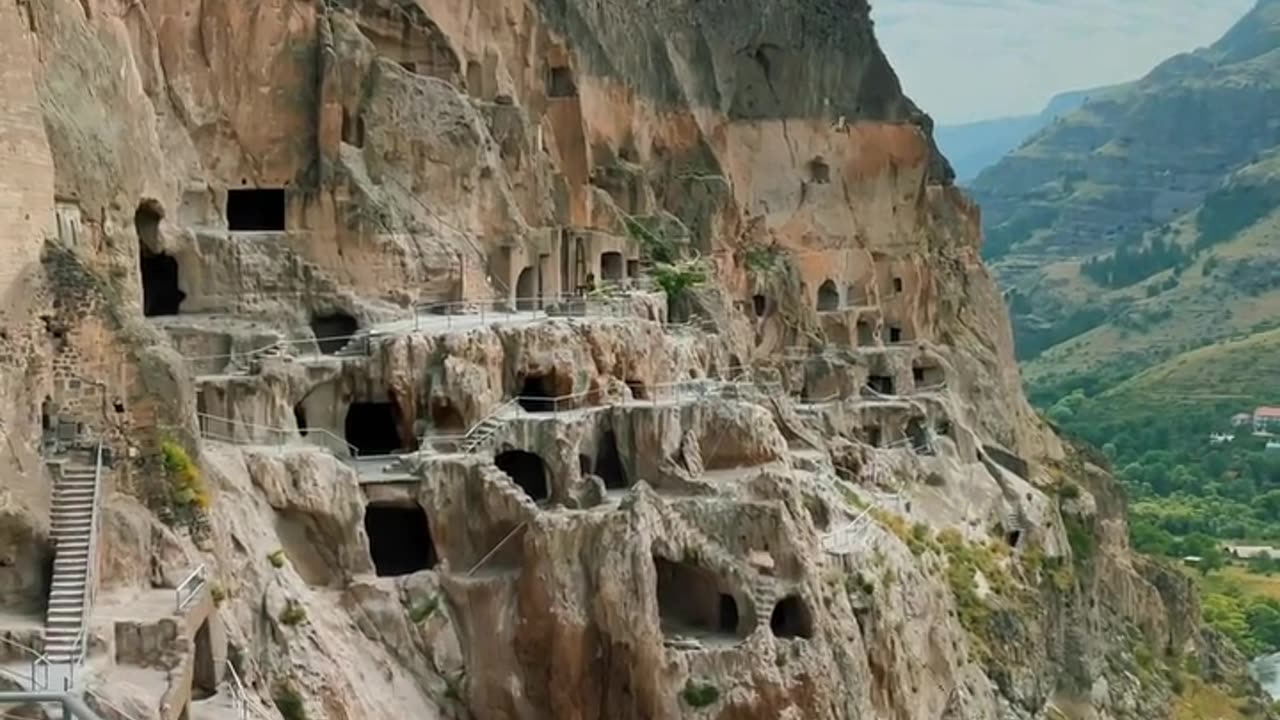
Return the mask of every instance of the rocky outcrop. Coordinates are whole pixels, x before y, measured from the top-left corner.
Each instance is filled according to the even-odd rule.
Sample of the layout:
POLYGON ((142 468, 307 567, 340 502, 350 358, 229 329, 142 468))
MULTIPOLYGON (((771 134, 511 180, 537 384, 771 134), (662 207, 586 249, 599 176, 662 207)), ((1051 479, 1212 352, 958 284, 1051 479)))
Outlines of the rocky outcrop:
MULTIPOLYGON (((1005 310, 978 255, 978 209, 956 189, 931 137, 931 122, 902 93, 861 2, 530 2, 402 0, 277 4, 0 0, 0 11, 19 17, 0 131, 18 127, 18 157, 0 159, 32 174, 31 190, 0 188, 0 217, 28 271, 0 277, 16 351, 0 373, 7 442, 0 455, 18 480, 5 490, 0 539, 40 543, 50 489, 36 457, 67 452, 58 431, 107 446, 99 584, 139 613, 207 565, 199 601, 216 607, 217 642, 97 610, 88 666, 100 681, 144 679, 128 705, 195 717, 229 695, 289 717, 665 718, 1038 717, 1083 702, 1097 717, 1148 718, 1170 698, 1168 681, 1127 673, 1125 631, 1158 637, 1162 663, 1209 648, 1186 589, 1129 555, 1109 478, 1092 473, 1036 419, 1021 394, 1005 310), (206 672, 222 639, 243 690, 206 672), (1089 486, 1068 503, 1057 490, 1070 479, 1089 486), (166 658, 160 680, 143 672, 151 656, 166 658)), ((24 556, 0 571, 3 598, 44 602, 43 571, 24 556)))

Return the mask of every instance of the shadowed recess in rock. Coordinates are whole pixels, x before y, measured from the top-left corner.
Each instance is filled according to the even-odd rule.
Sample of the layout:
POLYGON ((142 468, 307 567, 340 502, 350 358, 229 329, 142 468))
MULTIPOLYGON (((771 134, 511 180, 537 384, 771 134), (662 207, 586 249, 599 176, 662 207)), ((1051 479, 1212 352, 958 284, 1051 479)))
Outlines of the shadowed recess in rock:
POLYGON ((214 656, 209 620, 206 618, 195 635, 193 672, 192 677, 192 699, 197 700, 205 699, 217 694, 218 681, 217 667, 214 656))
POLYGON ((835 283, 831 280, 826 280, 819 288, 817 298, 817 310, 821 312, 833 311, 839 309, 840 303, 839 292, 835 283))
POLYGON ((348 313, 339 311, 313 316, 310 326, 317 340, 317 344, 321 352, 325 354, 333 354, 338 352, 350 342, 351 338, 359 329, 359 322, 348 313))
POLYGON ((624 489, 630 486, 622 459, 617 446, 617 438, 614 432, 610 431, 605 433, 599 447, 599 451, 595 464, 595 474, 602 478, 607 489, 624 489))
POLYGON ((775 605, 770 618, 770 627, 772 632, 776 637, 785 638, 799 638, 808 639, 813 636, 813 618, 807 606, 802 599, 793 595, 784 598, 775 605))
POLYGON ((372 558, 378 576, 400 576, 432 568, 437 564, 438 557, 425 512, 418 504, 371 503, 366 507, 364 522, 369 539, 372 558))
POLYGON ((669 636, 682 635, 707 638, 735 638, 745 636, 736 598, 724 588, 714 573, 692 564, 672 561, 662 557, 653 556, 657 580, 657 595, 659 615, 663 632, 669 636))
POLYGON ((143 246, 140 251, 140 263, 143 297, 143 315, 149 317, 179 314, 181 304, 187 295, 179 288, 179 268, 176 259, 166 254, 153 253, 143 246))
POLYGON ((550 378, 544 375, 529 375, 523 379, 519 396, 519 404, 528 412, 550 412, 556 409, 554 400, 555 394, 550 378))
POLYGON ((498 454, 495 459, 496 466, 505 473, 530 497, 536 501, 546 500, 549 496, 545 464, 539 456, 533 453, 519 450, 510 450, 498 454))
POLYGON ((227 210, 227 218, 228 228, 232 231, 285 231, 286 220, 284 188, 275 189, 232 189, 228 191, 227 210))
POLYGON ((390 402, 358 402, 351 405, 347 413, 345 424, 345 433, 347 442, 354 446, 360 455, 381 455, 392 454, 408 449, 403 447, 397 425, 394 407, 390 402))

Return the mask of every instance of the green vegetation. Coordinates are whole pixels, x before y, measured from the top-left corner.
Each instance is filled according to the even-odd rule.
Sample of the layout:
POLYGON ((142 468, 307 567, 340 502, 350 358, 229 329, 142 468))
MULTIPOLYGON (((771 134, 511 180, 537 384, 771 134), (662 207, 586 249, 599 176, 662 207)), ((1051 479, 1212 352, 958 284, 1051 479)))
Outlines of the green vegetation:
POLYGON ((284 680, 277 683, 273 689, 272 699, 277 709, 285 720, 307 720, 308 716, 305 710, 305 703, 300 695, 288 680, 284 680))
POLYGON ((676 262, 679 256, 679 248, 676 242, 672 240, 659 230, 651 227, 646 223, 645 219, 633 216, 623 216, 624 224, 630 236, 640 244, 645 255, 654 262, 670 264, 676 262))
POLYGON ((698 682, 690 679, 682 691, 681 696, 685 703, 693 708, 702 708, 713 704, 720 699, 720 691, 716 686, 706 683, 698 682))
POLYGON ((273 567, 279 569, 284 567, 286 560, 286 555, 284 549, 277 549, 267 555, 267 559, 273 567))
POLYGON ((307 621, 307 612, 300 602, 291 599, 287 601, 285 606, 280 614, 279 619, 282 624, 292 627, 302 624, 307 621))
POLYGON ((201 527, 210 502, 209 496, 198 469, 184 448, 173 440, 165 439, 159 444, 162 462, 168 486, 168 509, 171 516, 177 523, 196 531, 201 527))
POLYGON ((1193 255, 1175 242, 1168 241, 1161 237, 1156 237, 1145 247, 1140 243, 1123 245, 1109 256, 1091 258, 1082 264, 1081 273, 1099 285, 1111 288, 1127 287, 1170 268, 1180 269, 1190 263, 1193 255))
POLYGON ((671 264, 661 263, 652 268, 652 275, 657 285, 663 290, 667 297, 669 318, 679 321, 686 319, 690 313, 689 306, 692 294, 692 290, 706 283, 708 278, 708 270, 706 265, 700 258, 671 264))
POLYGON ((416 604, 411 608, 409 613, 411 621, 416 624, 420 623, 432 616, 439 607, 440 600, 438 595, 432 595, 421 602, 416 604))
POLYGON ((210 592, 211 598, 215 606, 220 606, 225 601, 227 594, 225 590, 221 584, 215 582, 210 585, 210 592))

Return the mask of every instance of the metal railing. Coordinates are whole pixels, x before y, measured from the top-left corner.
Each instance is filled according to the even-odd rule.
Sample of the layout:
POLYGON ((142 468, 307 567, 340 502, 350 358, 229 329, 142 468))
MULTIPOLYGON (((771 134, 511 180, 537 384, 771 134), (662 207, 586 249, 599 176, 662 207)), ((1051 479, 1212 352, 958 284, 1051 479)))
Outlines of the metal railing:
POLYGON ((1 668, 0 674, 8 675, 16 679, 32 690, 44 690, 48 688, 49 676, 48 672, 49 662, 46 656, 35 648, 16 641, 0 634, 0 645, 4 645, 17 650, 23 655, 30 656, 30 675, 26 678, 1 668))
POLYGON ((239 720, 248 720, 250 704, 247 692, 232 662, 228 660, 226 664, 228 682, 233 709, 239 720))
POLYGON ((332 432, 321 428, 310 428, 302 429, 256 424, 237 419, 218 416, 206 413, 197 413, 200 434, 202 438, 230 444, 284 446, 297 443, 311 445, 325 449, 344 462, 361 458, 358 448, 332 432), (245 439, 238 437, 235 432, 236 428, 247 430, 253 439, 245 439), (215 424, 220 424, 223 428, 215 429, 215 424), (263 440, 261 435, 268 436, 268 440, 263 440))
POLYGON ((175 589, 176 612, 181 612, 192 602, 197 598, 200 593, 207 585, 207 569, 205 564, 201 564, 186 577, 175 589))
POLYGON ((102 720, 100 716, 88 707, 82 699, 70 693, 64 692, 32 691, 20 691, 16 692, 0 692, 0 705, 22 705, 34 703, 57 703, 61 705, 63 717, 78 720, 102 720))

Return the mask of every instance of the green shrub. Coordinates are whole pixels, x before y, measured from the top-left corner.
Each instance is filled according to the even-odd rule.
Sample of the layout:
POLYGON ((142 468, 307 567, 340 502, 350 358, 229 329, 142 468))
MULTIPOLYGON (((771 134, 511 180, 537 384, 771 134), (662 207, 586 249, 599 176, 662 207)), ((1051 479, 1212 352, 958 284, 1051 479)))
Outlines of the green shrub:
POLYGON ((702 708, 716 703, 720 697, 720 691, 716 686, 706 683, 697 682, 691 679, 687 683, 680 695, 686 704, 693 708, 702 708))
POLYGON ((412 622, 416 624, 420 623, 433 615, 438 608, 440 602, 438 595, 433 595, 412 607, 409 614, 412 622))
POLYGON ((278 569, 284 567, 286 560, 286 555, 284 549, 278 549, 268 554, 267 558, 272 566, 278 569))
POLYGON ((307 614, 305 609, 297 600, 289 600, 280 614, 279 619, 282 624, 292 627, 304 623, 307 619, 307 614))
POLYGON ((210 586, 210 592, 211 598, 215 606, 220 606, 225 601, 227 594, 222 585, 218 583, 212 583, 210 586))
POLYGON ((172 440, 166 439, 160 443, 160 451, 167 484, 167 504, 172 517, 182 524, 194 530, 199 527, 204 514, 210 504, 209 496, 198 469, 184 448, 172 440))
POLYGON ((272 697, 274 703, 284 720, 307 720, 308 716, 305 710, 305 705, 302 698, 288 680, 277 683, 273 690, 272 697))
POLYGON ((1074 483, 1068 482, 1063 482, 1058 487, 1058 493, 1060 498, 1067 500, 1071 500, 1078 499, 1081 495, 1081 490, 1079 486, 1074 483))

